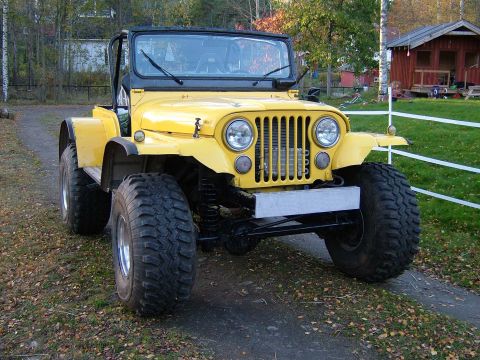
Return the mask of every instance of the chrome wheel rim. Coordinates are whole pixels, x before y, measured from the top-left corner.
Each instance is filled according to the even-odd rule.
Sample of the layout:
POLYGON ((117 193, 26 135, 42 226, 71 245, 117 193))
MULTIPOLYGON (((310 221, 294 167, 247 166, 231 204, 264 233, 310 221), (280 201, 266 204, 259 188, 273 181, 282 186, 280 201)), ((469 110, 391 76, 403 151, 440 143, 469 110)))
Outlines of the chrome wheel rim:
POLYGON ((342 242, 342 247, 349 251, 353 251, 357 249, 363 241, 365 228, 364 230, 364 220, 363 213, 360 209, 356 217, 356 224, 355 228, 351 229, 351 233, 347 234, 346 238, 342 242))
POLYGON ((118 262, 120 267, 121 272, 124 277, 128 277, 130 270, 131 265, 130 252, 130 246, 127 240, 126 231, 127 233, 125 217, 119 216, 117 220, 116 230, 118 262))
POLYGON ((66 171, 64 170, 62 175, 61 188, 61 200, 63 212, 64 214, 68 212, 67 211, 69 206, 69 191, 66 171))

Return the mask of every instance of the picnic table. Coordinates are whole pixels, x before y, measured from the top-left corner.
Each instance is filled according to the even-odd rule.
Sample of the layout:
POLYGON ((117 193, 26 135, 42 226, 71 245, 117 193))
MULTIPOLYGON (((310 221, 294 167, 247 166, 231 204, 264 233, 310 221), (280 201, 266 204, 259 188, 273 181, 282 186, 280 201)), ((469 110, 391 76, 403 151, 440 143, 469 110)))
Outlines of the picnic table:
POLYGON ((465 100, 467 100, 471 97, 480 97, 480 86, 476 85, 474 86, 469 86, 468 88, 468 92, 466 92, 465 96, 465 100))

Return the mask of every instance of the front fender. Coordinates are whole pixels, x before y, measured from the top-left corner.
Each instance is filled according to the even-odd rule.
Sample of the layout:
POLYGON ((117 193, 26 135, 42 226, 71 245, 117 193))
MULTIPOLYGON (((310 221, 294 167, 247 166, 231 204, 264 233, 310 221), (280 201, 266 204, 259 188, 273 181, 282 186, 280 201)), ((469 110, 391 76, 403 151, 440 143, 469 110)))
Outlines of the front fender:
POLYGON ((192 135, 155 133, 156 132, 145 131, 146 137, 144 143, 135 143, 138 151, 138 155, 170 155, 189 156, 194 158, 202 164, 217 173, 221 173, 236 174, 233 163, 227 156, 224 150, 219 144, 214 137, 209 137, 193 138, 192 135))
POLYGON ((61 152, 65 146, 65 140, 68 134, 68 141, 75 143, 77 151, 78 161, 79 168, 86 167, 96 167, 102 165, 105 146, 110 139, 120 135, 120 129, 117 120, 112 118, 74 117, 65 120, 62 124, 59 144, 61 152))
POLYGON ((399 145, 408 145, 407 140, 402 137, 381 134, 363 133, 353 133, 351 132, 346 134, 335 154, 332 161, 332 170, 354 165, 358 165, 362 163, 374 147, 380 146, 399 145))

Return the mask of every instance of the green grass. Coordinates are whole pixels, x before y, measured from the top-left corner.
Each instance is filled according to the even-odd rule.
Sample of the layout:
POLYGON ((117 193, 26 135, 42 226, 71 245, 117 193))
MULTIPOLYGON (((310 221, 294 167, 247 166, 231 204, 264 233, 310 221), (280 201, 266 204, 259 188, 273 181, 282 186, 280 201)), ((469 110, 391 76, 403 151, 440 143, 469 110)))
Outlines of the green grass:
MULTIPOLYGON (((480 210, 474 209, 418 194, 422 218, 421 254, 417 259, 417 265, 427 271, 477 291, 480 291, 480 210)), ((409 147, 397 147, 402 150, 438 159, 480 168, 480 129, 395 117, 393 122, 397 129, 397 134, 413 141, 413 145, 409 147)), ((394 155, 393 162, 398 169, 406 174, 413 186, 480 204, 480 175, 444 167, 394 155)), ((437 100, 420 99, 412 101, 398 101, 393 104, 394 111, 441 117, 474 122, 480 122, 480 102, 460 100, 437 100)), ((352 131, 366 131, 384 133, 387 125, 387 116, 363 116, 351 115, 352 131)), ((351 105, 347 110, 387 110, 388 104, 351 105)), ((386 153, 372 152, 367 161, 386 161, 387 157, 386 153)))

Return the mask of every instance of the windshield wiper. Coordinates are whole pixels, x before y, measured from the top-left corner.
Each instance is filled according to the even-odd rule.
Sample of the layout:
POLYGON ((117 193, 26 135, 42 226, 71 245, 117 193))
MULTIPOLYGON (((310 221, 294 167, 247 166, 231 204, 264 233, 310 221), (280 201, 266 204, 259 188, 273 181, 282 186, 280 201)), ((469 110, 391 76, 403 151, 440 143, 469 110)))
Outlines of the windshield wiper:
POLYGON ((270 75, 277 72, 289 67, 290 67, 290 64, 287 65, 282 67, 280 67, 275 69, 263 75, 261 79, 254 81, 252 85, 254 86, 258 85, 258 83, 264 80, 270 75))
POLYGON ((184 81, 178 78, 174 75, 162 67, 157 63, 148 55, 145 53, 143 49, 140 49, 141 52, 153 67, 160 71, 165 75, 173 80, 177 83, 181 85, 183 85, 184 81))

